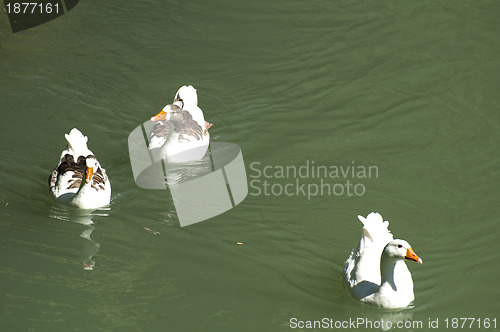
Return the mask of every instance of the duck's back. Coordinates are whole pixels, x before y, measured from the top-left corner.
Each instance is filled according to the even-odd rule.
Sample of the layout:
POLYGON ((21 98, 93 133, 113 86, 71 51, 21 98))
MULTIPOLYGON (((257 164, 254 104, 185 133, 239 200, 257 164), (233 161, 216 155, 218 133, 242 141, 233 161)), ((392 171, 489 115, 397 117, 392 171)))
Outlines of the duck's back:
POLYGON ((345 263, 343 274, 344 281, 346 286, 352 295, 358 300, 363 298, 376 291, 380 285, 381 280, 380 271, 380 261, 382 252, 387 243, 394 238, 388 229, 388 222, 384 221, 380 214, 371 212, 365 219, 362 215, 357 217, 363 224, 362 236, 358 247, 354 248, 345 263))

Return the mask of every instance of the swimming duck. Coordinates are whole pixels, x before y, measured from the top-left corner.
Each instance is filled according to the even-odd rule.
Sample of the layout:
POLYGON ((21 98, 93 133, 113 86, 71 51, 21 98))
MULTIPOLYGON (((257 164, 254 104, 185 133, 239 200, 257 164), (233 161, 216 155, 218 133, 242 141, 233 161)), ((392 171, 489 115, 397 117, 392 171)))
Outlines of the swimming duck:
POLYGON ((407 308, 414 299, 413 282, 410 272, 405 264, 405 260, 417 262, 422 264, 422 259, 417 256, 407 241, 395 239, 388 229, 389 222, 384 220, 379 213, 372 212, 366 218, 358 215, 358 219, 363 223, 362 236, 358 247, 354 248, 345 263, 343 274, 344 284, 354 298, 362 302, 385 308, 407 308))
POLYGON ((88 149, 87 144, 88 138, 81 133, 78 129, 74 128, 65 136, 67 143, 67 147, 61 154, 58 165, 53 171, 49 178, 49 184, 50 190, 54 198, 59 202, 76 206, 82 209, 95 209, 109 204, 111 195, 111 188, 110 183, 105 171, 101 166, 94 154, 88 149))
POLYGON ((198 106, 198 100, 196 90, 190 85, 181 87, 177 92, 173 103, 165 106, 161 112, 151 118, 151 121, 158 122, 149 135, 149 149, 157 151, 160 159, 175 163, 192 161, 202 159, 208 148, 210 137, 208 130, 213 124, 205 121, 203 112, 198 106))

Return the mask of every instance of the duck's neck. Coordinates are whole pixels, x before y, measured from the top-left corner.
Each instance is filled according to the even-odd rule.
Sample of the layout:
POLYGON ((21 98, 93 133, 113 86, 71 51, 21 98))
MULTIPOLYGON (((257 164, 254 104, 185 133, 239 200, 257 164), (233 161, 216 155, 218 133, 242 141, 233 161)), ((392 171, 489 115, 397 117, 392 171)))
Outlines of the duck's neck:
POLYGON ((92 179, 87 183, 86 184, 85 177, 85 173, 83 179, 82 177, 81 185, 78 191, 75 195, 72 200, 72 203, 80 207, 86 208, 86 199, 87 201, 89 195, 91 195, 92 189, 92 179))
POLYGON ((92 185, 93 177, 87 184, 85 180, 85 174, 84 176, 81 182, 82 182, 78 192, 77 191, 77 195, 80 194, 80 195, 85 193, 86 192, 91 189, 92 185))
POLYGON ((382 255, 381 262, 381 285, 386 284, 390 286, 394 291, 406 291, 409 289, 413 290, 413 282, 409 271, 404 261, 399 259, 398 260, 382 255))
POLYGON ((174 122, 169 121, 169 133, 165 143, 164 146, 165 147, 173 143, 173 142, 177 142, 179 137, 180 131, 180 125, 178 124, 172 123, 174 122))
POLYGON ((159 152, 160 156, 160 159, 167 159, 167 161, 169 157, 172 153, 176 153, 173 148, 173 144, 174 146, 178 141, 180 133, 180 124, 176 124, 170 121, 169 122, 169 132, 166 140, 162 147, 161 147, 159 152))

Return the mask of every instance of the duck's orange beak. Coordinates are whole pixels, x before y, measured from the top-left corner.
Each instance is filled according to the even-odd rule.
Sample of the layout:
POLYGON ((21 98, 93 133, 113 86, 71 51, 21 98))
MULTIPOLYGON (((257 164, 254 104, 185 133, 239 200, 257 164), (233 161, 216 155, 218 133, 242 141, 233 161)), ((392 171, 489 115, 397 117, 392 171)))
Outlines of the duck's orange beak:
POLYGON ((408 248, 407 251, 405 258, 406 259, 417 262, 421 264, 423 263, 422 259, 416 255, 416 253, 411 249, 413 248, 408 248))
POLYGON ((86 173, 85 182, 88 183, 89 183, 92 178, 93 174, 94 173, 93 168, 89 167, 86 168, 86 173))
POLYGON ((152 119, 149 120, 153 121, 156 121, 165 120, 166 118, 167 113, 166 112, 162 110, 163 111, 161 111, 156 115, 150 118, 152 119))

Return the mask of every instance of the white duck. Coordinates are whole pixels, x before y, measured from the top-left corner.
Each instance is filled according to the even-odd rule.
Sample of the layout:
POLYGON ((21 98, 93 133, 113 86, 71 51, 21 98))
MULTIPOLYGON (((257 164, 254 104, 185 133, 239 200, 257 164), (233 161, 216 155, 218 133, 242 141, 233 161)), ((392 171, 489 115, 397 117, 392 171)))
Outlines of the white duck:
POLYGON ((358 218, 364 225, 360 242, 358 247, 353 249, 345 264, 343 275, 344 283, 353 297, 363 302, 386 308, 405 308, 414 300, 413 285, 413 280, 404 260, 414 261, 422 264, 422 259, 415 254, 408 242, 398 239, 394 240, 392 235, 388 229, 389 221, 384 221, 379 213, 372 212, 366 218, 358 215, 358 218))
POLYGON ((61 155, 58 166, 54 169, 49 178, 49 184, 51 193, 59 202, 76 206, 83 209, 95 209, 109 204, 111 195, 111 188, 110 183, 105 171, 100 165, 97 159, 87 147, 88 138, 81 133, 78 129, 74 128, 69 133, 65 135, 68 145, 61 155))
POLYGON ((173 104, 166 105, 161 112, 155 116, 151 117, 151 121, 159 121, 149 135, 149 150, 158 150, 159 158, 173 163, 193 161, 202 159, 208 148, 210 137, 208 129, 213 125, 205 121, 203 111, 197 106, 198 100, 196 90, 190 85, 181 87, 176 94, 173 104))

